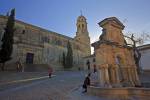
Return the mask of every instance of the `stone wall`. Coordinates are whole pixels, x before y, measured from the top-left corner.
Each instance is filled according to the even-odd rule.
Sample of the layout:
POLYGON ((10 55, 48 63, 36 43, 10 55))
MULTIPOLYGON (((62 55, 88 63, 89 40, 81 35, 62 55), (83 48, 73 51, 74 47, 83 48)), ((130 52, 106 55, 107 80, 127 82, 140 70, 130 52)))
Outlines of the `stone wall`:
POLYGON ((94 65, 96 68, 97 69, 98 69, 96 65, 96 62, 95 55, 91 55, 91 56, 84 57, 84 69, 87 70, 88 70, 88 66, 87 62, 89 62, 91 72, 95 71, 94 70, 94 65))
POLYGON ((133 100, 130 98, 134 97, 135 99, 137 96, 137 100, 149 100, 150 92, 150 88, 133 88, 135 87, 131 88, 133 87, 129 88, 103 88, 91 86, 87 89, 88 94, 97 96, 104 97, 111 99, 112 99, 116 100, 115 99, 119 100, 117 99, 121 100, 119 99, 123 100, 121 99, 125 100, 129 99, 133 100))
MULTIPOLYGON (((74 66, 83 66, 83 59, 82 57, 86 56, 88 54, 87 49, 87 44, 84 44, 77 41, 72 38, 59 34, 55 32, 49 31, 33 25, 25 23, 21 21, 16 20, 15 24, 15 28, 16 30, 14 34, 14 48, 12 56, 14 58, 10 61, 8 62, 13 63, 14 63, 19 59, 21 59, 21 62, 25 64, 26 63, 26 59, 27 53, 31 53, 34 54, 33 63, 34 64, 52 64, 61 65, 63 52, 67 53, 67 44, 69 40, 72 46, 74 62, 74 66)), ((3 34, 7 19, 5 16, 0 16, 0 32, 3 34)), ((0 34, 0 37, 2 37, 2 34, 0 34)), ((1 41, 0 43, 1 45, 1 41)))

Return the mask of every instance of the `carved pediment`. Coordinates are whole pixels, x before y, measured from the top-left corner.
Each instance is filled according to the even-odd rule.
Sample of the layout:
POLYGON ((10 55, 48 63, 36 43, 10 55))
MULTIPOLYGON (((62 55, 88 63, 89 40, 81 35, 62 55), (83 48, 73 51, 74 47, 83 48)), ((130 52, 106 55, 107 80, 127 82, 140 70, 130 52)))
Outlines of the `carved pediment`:
POLYGON ((125 26, 115 17, 108 17, 110 18, 105 18, 105 19, 98 23, 100 27, 102 27, 107 24, 110 23, 114 24, 115 25, 119 26, 119 28, 121 28, 123 30, 125 26))

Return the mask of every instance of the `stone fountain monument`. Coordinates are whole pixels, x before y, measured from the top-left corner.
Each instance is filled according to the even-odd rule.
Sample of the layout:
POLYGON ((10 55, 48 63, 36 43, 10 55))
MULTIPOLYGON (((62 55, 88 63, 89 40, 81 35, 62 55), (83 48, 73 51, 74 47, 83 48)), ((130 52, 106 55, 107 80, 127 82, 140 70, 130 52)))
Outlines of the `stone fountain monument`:
MULTIPOLYGON (((96 95, 114 95, 112 96, 122 95, 126 96, 133 95, 140 95, 144 93, 145 89, 137 88, 136 87, 141 85, 138 74, 137 73, 137 68, 134 60, 133 51, 132 47, 128 46, 124 38, 124 36, 122 32, 125 26, 115 17, 111 17, 107 18, 98 23, 101 28, 102 26, 102 33, 99 38, 99 41, 92 43, 93 48, 94 46, 94 51, 96 60, 96 64, 99 72, 98 77, 99 77, 99 81, 98 86, 92 86, 88 87, 88 93, 96 95)), ((148 93, 150 96, 150 92, 148 89, 148 93)))
POLYGON ((133 51, 131 47, 127 46, 124 36, 122 32, 125 26, 115 17, 109 17, 111 18, 107 18, 102 21, 98 23, 101 28, 102 26, 102 34, 99 38, 99 41, 96 42, 91 45, 95 48, 94 49, 96 57, 96 63, 98 67, 100 72, 99 77, 100 77, 99 81, 101 86, 104 87, 133 87, 140 84, 139 78, 137 72, 137 68, 135 64, 133 53, 133 51))

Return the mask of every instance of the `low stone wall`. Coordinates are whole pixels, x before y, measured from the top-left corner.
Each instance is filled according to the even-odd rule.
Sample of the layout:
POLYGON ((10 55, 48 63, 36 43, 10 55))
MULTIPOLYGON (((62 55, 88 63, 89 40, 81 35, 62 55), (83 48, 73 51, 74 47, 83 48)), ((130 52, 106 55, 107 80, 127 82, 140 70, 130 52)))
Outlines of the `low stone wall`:
POLYGON ((88 88, 88 94, 98 96, 104 97, 103 96, 110 98, 121 98, 126 99, 134 96, 135 97, 141 97, 148 98, 145 100, 149 100, 150 98, 150 88, 137 88, 133 87, 125 88, 103 88, 91 86, 89 87, 88 88))

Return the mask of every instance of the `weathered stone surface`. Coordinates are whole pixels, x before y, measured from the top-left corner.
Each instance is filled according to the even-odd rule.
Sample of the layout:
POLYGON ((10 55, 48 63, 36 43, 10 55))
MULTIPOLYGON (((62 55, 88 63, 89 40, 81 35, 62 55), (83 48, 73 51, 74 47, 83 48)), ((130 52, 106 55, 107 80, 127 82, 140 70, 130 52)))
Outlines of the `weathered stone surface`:
MULTIPOLYGON (((27 53, 29 53, 33 55, 33 64, 57 64, 61 65, 63 52, 67 53, 67 43, 69 40, 71 44, 73 49, 74 65, 77 66, 83 66, 83 57, 91 54, 90 48, 90 39, 88 35, 87 28, 87 24, 85 19, 82 23, 84 23, 84 31, 81 29, 77 29, 77 33, 80 32, 77 35, 78 38, 81 38, 81 40, 77 41, 77 39, 72 38, 59 34, 55 32, 49 31, 45 29, 25 23, 21 21, 16 20, 15 24, 15 28, 16 30, 14 36, 14 48, 12 56, 13 58, 11 62, 10 60, 10 63, 14 63, 20 58, 22 63, 27 63, 27 53)), ((7 18, 6 16, 0 16, 0 32, 3 33, 6 24, 7 18)), ((78 19, 76 23, 80 23, 78 19)), ((0 36, 1 37, 2 37, 2 33, 0 36)))
POLYGON ((132 87, 128 88, 103 88, 90 86, 89 88, 88 86, 88 94, 92 94, 93 95, 102 97, 106 97, 110 99, 115 99, 113 100, 118 99, 116 100, 120 99, 118 100, 122 99, 120 100, 124 99, 122 100, 126 99, 124 100, 128 99, 133 100, 137 100, 132 98, 134 97, 135 99, 135 97, 140 100, 149 100, 150 93, 150 89, 148 88, 130 88, 132 87))
POLYGON ((124 25, 117 19, 118 18, 112 17, 104 19, 101 23, 100 21, 99 25, 103 28, 103 32, 101 36, 100 35, 100 40, 92 44, 92 45, 94 48, 95 55, 96 59, 96 64, 98 67, 100 71, 100 83, 102 87, 121 87, 119 86, 126 87, 130 86, 132 87, 140 85, 139 78, 137 73, 137 69, 133 56, 133 52, 132 48, 127 46, 123 35, 122 30, 124 29, 124 25))

